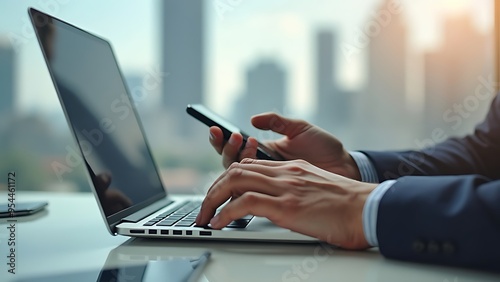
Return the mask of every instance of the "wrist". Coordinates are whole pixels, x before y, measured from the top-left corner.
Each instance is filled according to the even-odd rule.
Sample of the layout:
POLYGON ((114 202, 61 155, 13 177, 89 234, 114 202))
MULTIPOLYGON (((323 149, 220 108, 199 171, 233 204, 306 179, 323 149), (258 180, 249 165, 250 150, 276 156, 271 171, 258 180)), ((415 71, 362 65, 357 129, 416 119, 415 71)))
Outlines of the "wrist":
POLYGON ((352 239, 353 244, 352 249, 365 249, 371 247, 365 235, 363 224, 363 210, 366 202, 370 194, 377 186, 377 184, 370 183, 360 182, 358 188, 356 192, 356 198, 355 202, 352 206, 354 210, 352 220, 351 218, 353 236, 352 239))
POLYGON ((346 171, 348 175, 345 175, 350 178, 358 181, 362 181, 362 178, 360 170, 356 162, 349 152, 345 150, 344 151, 344 163, 346 167, 346 171))
POLYGON ((362 182, 360 191, 358 195, 358 202, 356 206, 356 210, 355 217, 353 221, 355 223, 354 230, 358 237, 358 242, 360 249, 365 249, 370 247, 364 231, 363 220, 363 211, 367 200, 373 190, 377 188, 378 184, 362 182))
POLYGON ((370 194, 377 186, 377 184, 361 182, 359 182, 354 193, 353 202, 349 205, 352 211, 349 219, 351 234, 350 245, 344 247, 351 249, 365 249, 371 247, 365 235, 363 224, 363 210, 366 202, 370 194))

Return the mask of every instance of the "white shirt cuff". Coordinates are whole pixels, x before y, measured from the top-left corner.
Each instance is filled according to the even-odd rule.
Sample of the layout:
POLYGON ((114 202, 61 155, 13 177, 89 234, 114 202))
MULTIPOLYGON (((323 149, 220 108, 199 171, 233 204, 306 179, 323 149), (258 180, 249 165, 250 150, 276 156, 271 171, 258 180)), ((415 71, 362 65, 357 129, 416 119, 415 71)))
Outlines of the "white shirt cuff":
POLYGON ((379 183, 379 181, 376 170, 374 166, 365 154, 358 152, 352 151, 354 152, 349 152, 349 153, 354 160, 360 172, 362 182, 375 183, 379 183))
POLYGON ((385 181, 376 187, 369 195, 365 203, 362 214, 363 228, 364 234, 367 241, 370 245, 375 247, 378 246, 377 229, 376 231, 377 225, 378 208, 381 200, 386 191, 396 183, 396 180, 389 180, 385 181))

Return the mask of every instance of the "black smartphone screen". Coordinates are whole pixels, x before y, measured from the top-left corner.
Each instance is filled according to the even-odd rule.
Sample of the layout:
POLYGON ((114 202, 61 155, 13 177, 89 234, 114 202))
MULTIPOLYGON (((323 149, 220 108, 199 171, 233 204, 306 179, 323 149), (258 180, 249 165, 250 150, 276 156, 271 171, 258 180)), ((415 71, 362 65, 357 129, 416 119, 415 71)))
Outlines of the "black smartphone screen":
MULTIPOLYGON (((188 105, 186 110, 188 114, 189 114, 203 123, 210 127, 215 126, 221 128, 223 134, 226 141, 230 138, 231 134, 236 132, 241 134, 243 137, 243 143, 242 148, 244 147, 249 136, 249 135, 240 130, 239 128, 210 110, 202 105, 198 104, 191 104, 193 105, 188 105)), ((259 159, 274 160, 285 160, 280 154, 259 142, 258 141, 257 156, 255 156, 259 159)))
POLYGON ((49 204, 46 202, 22 202, 18 203, 14 202, 15 203, 0 204, 0 218, 13 217, 30 215, 42 210, 42 209, 49 204))

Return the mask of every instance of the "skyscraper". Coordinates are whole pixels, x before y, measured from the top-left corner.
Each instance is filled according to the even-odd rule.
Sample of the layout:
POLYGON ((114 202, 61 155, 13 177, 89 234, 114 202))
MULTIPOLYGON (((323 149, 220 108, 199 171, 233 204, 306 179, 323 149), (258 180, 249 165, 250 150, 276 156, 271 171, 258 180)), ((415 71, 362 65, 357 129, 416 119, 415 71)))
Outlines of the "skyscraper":
POLYGON ((286 73, 283 67, 278 63, 272 60, 267 59, 260 61, 246 71, 246 83, 244 93, 239 99, 232 113, 239 124, 245 126, 249 129, 249 121, 251 116, 263 112, 273 111, 283 113, 285 105, 285 101, 287 93, 287 84, 286 73))
POLYGON ((162 2, 161 14, 162 20, 162 70, 169 75, 163 81, 163 107, 167 110, 176 126, 175 130, 181 135, 186 136, 191 134, 190 128, 193 123, 189 120, 185 112, 186 105, 190 103, 199 103, 203 102, 204 92, 204 49, 205 45, 204 32, 204 0, 191 0, 187 1, 175 0, 166 0, 162 2))
MULTIPOLYGON (((380 24, 378 32, 370 35, 370 39, 368 47, 368 83, 359 103, 363 107, 358 116, 360 127, 360 137, 369 142, 366 146, 377 149, 408 147, 419 133, 407 123, 411 121, 409 117, 410 113, 407 107, 406 91, 407 31, 402 15, 391 13, 390 18, 384 25, 380 24), (407 128, 412 128, 411 132, 407 128)), ((384 1, 380 7, 380 13, 386 11, 391 1, 384 1)), ((369 21, 375 24, 376 21, 369 21)))
POLYGON ((317 105, 315 123, 326 130, 336 134, 344 131, 350 121, 350 95, 341 89, 336 82, 336 74, 335 67, 337 61, 335 57, 336 41, 333 32, 328 30, 323 30, 316 33, 316 56, 315 61, 316 73, 315 77, 316 81, 317 105))
POLYGON ((15 53, 12 47, 7 40, 0 38, 0 117, 6 116, 12 113, 14 108, 15 82, 15 68, 14 59, 15 53))
MULTIPOLYGON (((425 136, 431 136, 434 130, 439 129, 449 136, 455 136, 470 133, 474 125, 482 119, 489 105, 490 99, 482 100, 474 98, 476 89, 482 82, 479 78, 487 80, 489 75, 493 75, 493 50, 489 50, 488 37, 479 33, 468 16, 461 16, 445 20, 443 40, 438 50, 425 54, 425 136)), ((483 87, 481 94, 486 93, 487 89, 483 87)))

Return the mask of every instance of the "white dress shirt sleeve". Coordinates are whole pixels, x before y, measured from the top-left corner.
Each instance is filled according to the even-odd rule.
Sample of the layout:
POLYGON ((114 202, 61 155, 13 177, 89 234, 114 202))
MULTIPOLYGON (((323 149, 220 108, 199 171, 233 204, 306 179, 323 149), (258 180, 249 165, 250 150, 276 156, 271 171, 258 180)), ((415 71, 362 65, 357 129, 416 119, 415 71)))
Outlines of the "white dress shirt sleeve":
MULTIPOLYGON (((388 180, 378 185, 369 195, 365 203, 363 210, 362 217, 364 234, 367 241, 371 246, 378 246, 378 241, 376 229, 377 225, 378 208, 381 200, 386 191, 397 181, 395 180, 388 180)), ((350 152, 350 154, 356 163, 360 171, 362 182, 378 183, 379 182, 376 170, 372 163, 365 154, 358 152, 350 152)))

